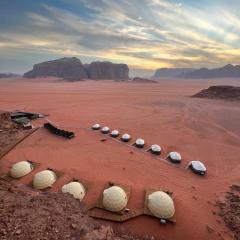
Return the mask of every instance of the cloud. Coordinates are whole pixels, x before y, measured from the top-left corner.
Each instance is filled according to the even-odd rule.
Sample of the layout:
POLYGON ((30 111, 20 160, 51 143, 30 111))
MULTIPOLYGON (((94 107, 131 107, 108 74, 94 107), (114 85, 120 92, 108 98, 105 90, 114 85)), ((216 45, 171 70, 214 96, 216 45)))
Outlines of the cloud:
POLYGON ((50 54, 62 56, 79 56, 83 61, 106 60, 117 62, 124 62, 135 68, 155 69, 161 67, 184 66, 188 67, 215 66, 234 61, 240 63, 240 33, 240 17, 227 6, 213 3, 207 6, 203 4, 199 6, 184 1, 178 2, 163 0, 121 0, 117 1, 99 0, 88 0, 68 1, 64 0, 65 5, 49 4, 40 4, 37 10, 32 9, 25 12, 25 24, 19 25, 0 32, 0 49, 16 49, 34 54, 50 54), (77 12, 84 7, 84 12, 77 12))

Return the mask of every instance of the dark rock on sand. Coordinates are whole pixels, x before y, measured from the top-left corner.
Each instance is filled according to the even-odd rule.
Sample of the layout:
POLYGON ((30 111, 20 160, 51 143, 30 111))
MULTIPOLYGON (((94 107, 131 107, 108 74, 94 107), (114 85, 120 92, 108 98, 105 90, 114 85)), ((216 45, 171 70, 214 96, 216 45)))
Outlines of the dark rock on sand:
POLYGON ((240 100, 240 87, 228 86, 211 86, 207 89, 204 89, 202 90, 198 93, 192 96, 192 97, 201 98, 220 99, 233 100, 240 100))
POLYGON ((85 64, 85 66, 88 76, 88 78, 96 80, 102 79, 111 80, 118 80, 120 79, 125 80, 129 78, 128 73, 129 75, 129 69, 127 65, 125 64, 116 64, 109 62, 93 62, 90 64, 85 64))
POLYGON ((153 80, 137 77, 134 78, 130 81, 133 83, 158 83, 158 82, 153 80))
POLYGON ((87 74, 81 62, 78 58, 73 57, 71 58, 63 58, 51 61, 49 61, 33 65, 33 70, 32 70, 24 74, 24 77, 29 78, 44 77, 51 76, 63 78, 82 79, 87 78, 87 74))

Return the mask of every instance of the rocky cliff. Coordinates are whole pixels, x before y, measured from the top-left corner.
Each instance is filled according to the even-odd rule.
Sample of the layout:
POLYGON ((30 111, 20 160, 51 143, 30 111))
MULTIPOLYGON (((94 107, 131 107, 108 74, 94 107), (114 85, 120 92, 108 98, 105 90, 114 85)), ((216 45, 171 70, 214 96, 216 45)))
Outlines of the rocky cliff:
POLYGON ((32 70, 24 74, 24 77, 28 78, 43 77, 52 76, 56 77, 67 78, 82 79, 87 78, 87 74, 81 62, 78 58, 73 57, 71 58, 63 58, 51 61, 49 61, 33 65, 33 70, 32 70))
POLYGON ((159 68, 161 69, 157 69, 153 77, 153 78, 157 79, 158 78, 175 78, 180 77, 186 74, 187 73, 194 71, 196 69, 190 68, 159 68))
POLYGON ((63 78, 67 80, 76 81, 83 79, 93 79, 98 80, 102 79, 111 80, 123 80, 128 79, 129 69, 126 64, 116 64, 109 62, 93 62, 89 64, 82 64, 80 60, 74 57, 72 58, 63 58, 51 61, 43 62, 44 63, 35 64, 32 70, 24 74, 24 77, 29 78, 44 77, 51 76, 63 78))
POLYGON ((96 79, 94 80, 101 79, 115 79, 113 80, 120 79, 128 79, 129 69, 127 65, 125 64, 116 64, 109 62, 92 62, 91 64, 87 64, 85 65, 88 76, 91 79, 96 79))

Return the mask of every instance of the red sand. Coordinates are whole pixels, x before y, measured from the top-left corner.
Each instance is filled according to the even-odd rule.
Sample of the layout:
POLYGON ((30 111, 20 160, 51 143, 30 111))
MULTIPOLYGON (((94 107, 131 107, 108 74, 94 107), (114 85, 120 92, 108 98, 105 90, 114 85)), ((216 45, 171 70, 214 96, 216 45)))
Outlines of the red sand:
POLYGON ((141 84, 121 83, 106 81, 90 81, 70 83, 60 82, 53 79, 20 80, 0 80, 0 110, 21 110, 42 112, 50 115, 49 119, 62 128, 72 130, 77 134, 76 138, 68 140, 50 134, 44 129, 40 129, 14 149, 0 161, 0 167, 7 171, 11 164, 19 161, 28 159, 41 164, 33 173, 21 179, 21 183, 29 183, 36 172, 48 167, 63 171, 64 175, 54 185, 53 190, 58 191, 63 184, 73 178, 78 178, 86 180, 91 184, 84 202, 87 204, 95 201, 107 181, 118 182, 132 187, 131 197, 128 205, 130 209, 141 208, 143 204, 144 192, 145 187, 155 187, 174 192, 174 198, 177 216, 177 223, 173 225, 162 226, 157 219, 142 216, 122 224, 116 224, 120 228, 124 227, 133 232, 153 235, 161 239, 189 239, 193 240, 212 239, 231 239, 231 234, 219 217, 211 213, 215 210, 214 203, 217 197, 227 190, 229 186, 240 182, 240 156, 239 152, 240 142, 240 103, 215 100, 199 99, 187 97, 211 85, 218 84, 229 84, 240 85, 240 80, 185 80, 175 80, 163 81, 158 84, 141 84), (160 144, 163 149, 162 158, 172 149, 180 152, 184 159, 179 168, 174 167, 136 149, 128 147, 124 144, 109 139, 104 142, 99 141, 104 137, 101 133, 80 129, 89 127, 96 122, 118 129, 123 133, 128 131, 134 139, 140 137, 144 138, 147 144, 160 144), (206 165, 208 170, 206 177, 195 176, 190 170, 184 170, 187 163, 194 159, 202 160, 206 165))

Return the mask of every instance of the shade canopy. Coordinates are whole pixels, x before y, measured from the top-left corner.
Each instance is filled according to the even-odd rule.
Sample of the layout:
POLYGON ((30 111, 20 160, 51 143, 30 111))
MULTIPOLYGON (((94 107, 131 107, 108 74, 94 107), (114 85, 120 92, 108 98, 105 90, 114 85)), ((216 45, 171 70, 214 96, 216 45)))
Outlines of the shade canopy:
POLYGON ((121 187, 117 186, 113 186, 108 188, 103 191, 103 204, 104 208, 110 211, 114 212, 118 212, 122 210, 126 207, 128 201, 127 196, 125 192, 121 187))
POLYGON ((34 188, 41 190, 41 189, 45 189, 52 186, 53 184, 56 180, 56 175, 53 171, 49 170, 43 170, 43 171, 36 173, 33 179, 33 184, 34 188))
POLYGON ((153 215, 159 218, 165 219, 169 219, 174 216, 175 210, 174 203, 172 199, 167 193, 161 191, 158 191, 154 192, 148 196, 148 208, 153 215))
POLYGON ((21 161, 19 162, 14 164, 11 169, 10 172, 11 177, 16 178, 20 178, 28 174, 33 170, 33 166, 30 162, 26 161, 21 161))
POLYGON ((64 193, 68 193, 72 194, 74 198, 79 199, 81 201, 84 197, 86 192, 84 186, 79 182, 74 181, 72 182, 71 182, 67 184, 62 187, 62 192, 64 193))

